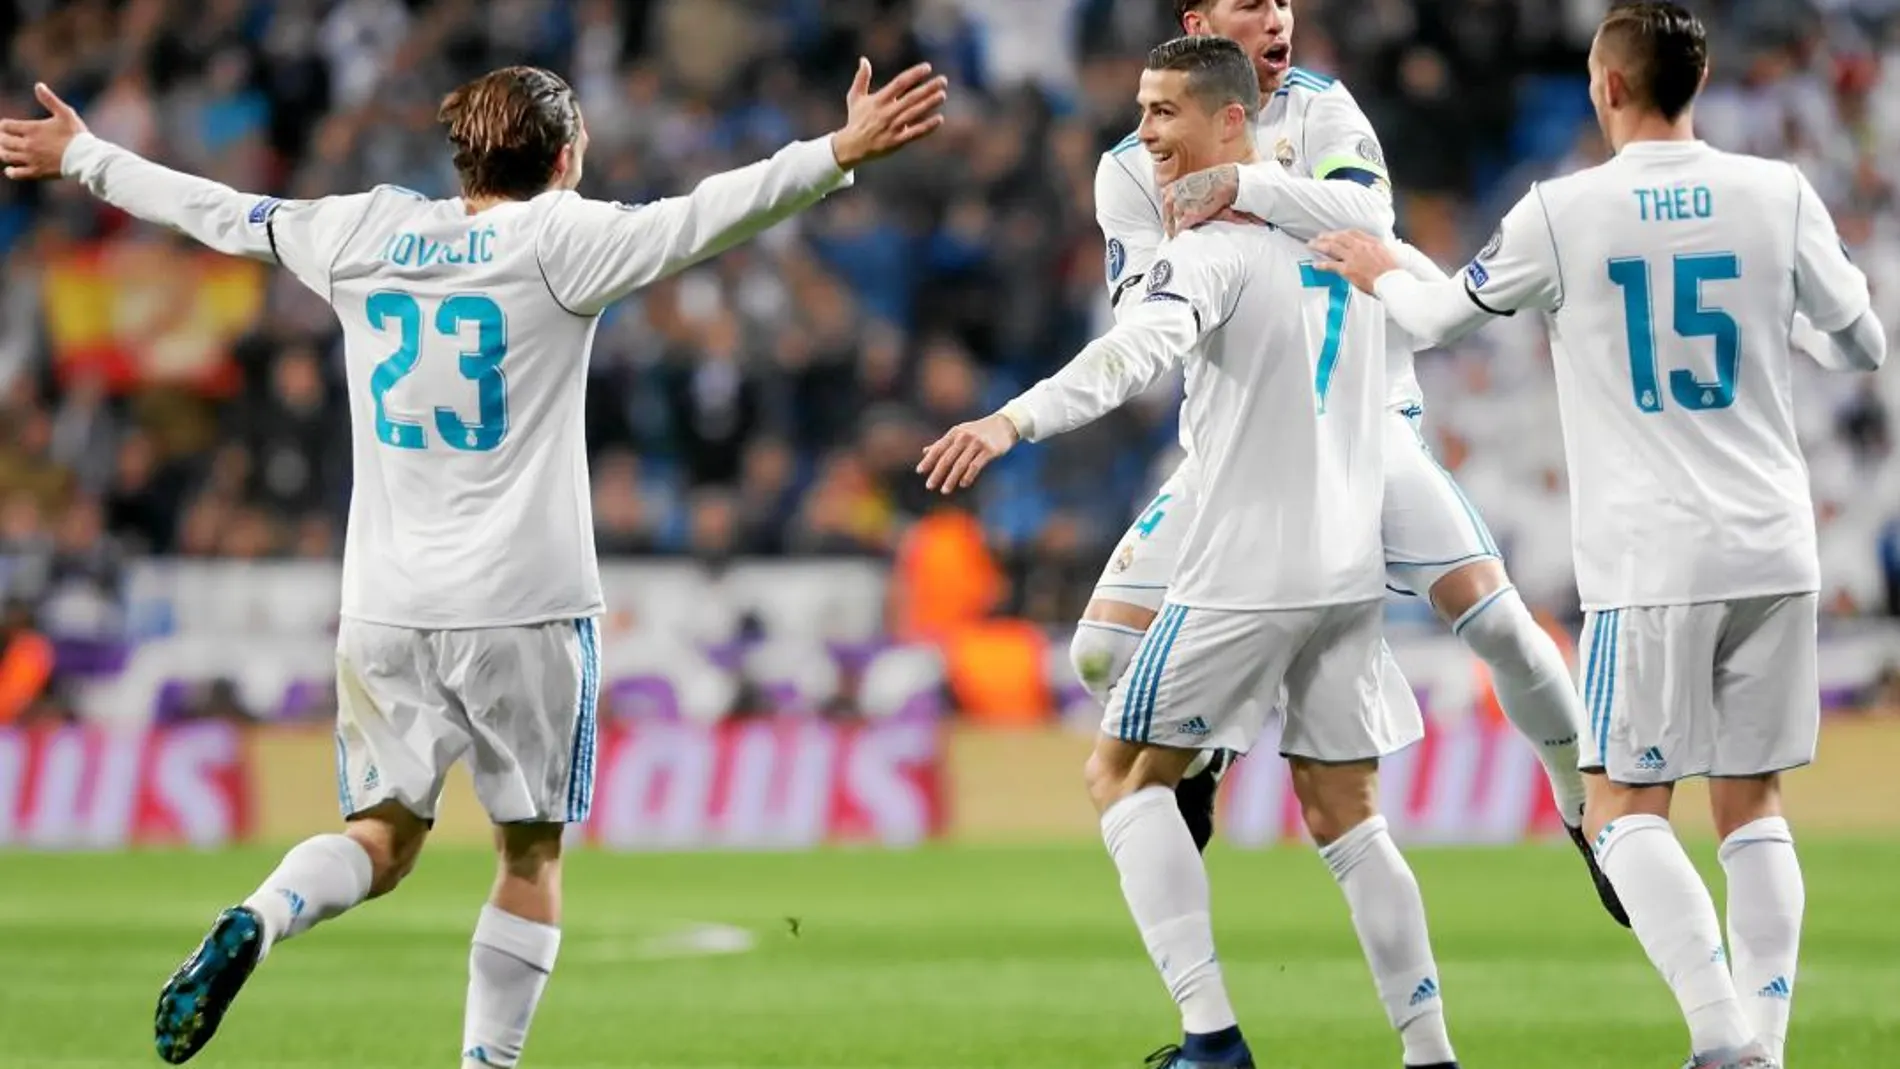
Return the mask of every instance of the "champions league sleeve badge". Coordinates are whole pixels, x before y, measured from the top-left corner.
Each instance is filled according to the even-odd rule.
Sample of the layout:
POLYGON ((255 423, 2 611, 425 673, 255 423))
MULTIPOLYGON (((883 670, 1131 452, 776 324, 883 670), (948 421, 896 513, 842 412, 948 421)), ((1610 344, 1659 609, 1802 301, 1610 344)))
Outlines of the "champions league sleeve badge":
POLYGON ((1106 252, 1106 271, 1108 283, 1113 284, 1119 280, 1126 266, 1127 255, 1125 246, 1120 239, 1110 238, 1107 243, 1106 252))
POLYGON ((1151 294, 1158 292, 1165 288, 1172 279, 1172 269, 1171 264, 1167 259, 1156 260, 1150 271, 1147 286, 1147 292, 1151 294))

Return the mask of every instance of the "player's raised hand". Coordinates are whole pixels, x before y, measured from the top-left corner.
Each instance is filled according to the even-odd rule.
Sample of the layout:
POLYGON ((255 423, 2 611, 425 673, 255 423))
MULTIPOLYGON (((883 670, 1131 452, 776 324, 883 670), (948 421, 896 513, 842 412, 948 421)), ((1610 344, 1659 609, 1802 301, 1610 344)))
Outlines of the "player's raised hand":
POLYGON ((1384 241, 1360 231, 1337 231, 1319 235, 1309 245, 1328 259, 1314 264, 1317 269, 1341 275, 1362 291, 1372 295, 1376 279, 1389 271, 1402 269, 1398 259, 1384 241))
POLYGON ((947 79, 941 76, 932 77, 932 68, 927 62, 909 68, 880 89, 871 90, 872 69, 869 60, 862 57, 847 97, 847 120, 833 136, 833 151, 840 167, 847 170, 892 153, 940 128, 944 120, 941 110, 947 96, 947 79))
POLYGON ((6 178, 16 180, 35 180, 61 177, 64 153, 75 136, 88 131, 86 125, 76 112, 43 83, 36 83, 34 90, 36 98, 49 113, 49 117, 36 120, 8 118, 0 120, 0 163, 4 163, 6 178))
POLYGON ((1015 424, 1000 412, 955 427, 926 449, 916 471, 926 476, 926 488, 946 494, 971 486, 982 470, 992 461, 1005 454, 1021 439, 1015 424))
POLYGON ((1238 195, 1238 167, 1232 164, 1224 164, 1187 175, 1164 186, 1162 190, 1163 221, 1166 234, 1171 237, 1183 231, 1220 218, 1228 218, 1238 195))

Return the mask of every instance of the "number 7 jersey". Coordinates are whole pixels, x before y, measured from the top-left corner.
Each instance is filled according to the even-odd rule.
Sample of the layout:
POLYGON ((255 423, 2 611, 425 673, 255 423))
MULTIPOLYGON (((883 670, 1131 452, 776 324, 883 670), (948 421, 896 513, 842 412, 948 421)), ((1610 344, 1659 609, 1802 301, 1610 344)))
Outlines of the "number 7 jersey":
POLYGON ((1694 142, 1636 142, 1601 166, 1533 186, 1465 273, 1469 299, 1498 315, 1531 308, 1548 314, 1569 472, 1578 587, 1584 609, 1683 604, 1818 590, 1819 566, 1807 468, 1798 444, 1791 385, 1791 329, 1797 311, 1824 332, 1842 329, 1868 309, 1866 279, 1848 260, 1827 210, 1800 172, 1788 163, 1720 152, 1694 142))

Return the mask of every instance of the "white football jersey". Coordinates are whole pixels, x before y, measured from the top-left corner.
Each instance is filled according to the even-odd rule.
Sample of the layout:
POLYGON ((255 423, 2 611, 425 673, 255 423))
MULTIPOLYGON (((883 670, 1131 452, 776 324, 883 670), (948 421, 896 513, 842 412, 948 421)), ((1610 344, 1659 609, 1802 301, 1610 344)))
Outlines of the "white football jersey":
MULTIPOLYGON (((1377 134, 1346 87, 1333 78, 1294 67, 1257 116, 1254 144, 1262 160, 1274 161, 1299 178, 1353 180, 1373 187, 1389 198, 1389 181, 1377 134)), ((1152 160, 1133 133, 1100 158, 1094 187, 1097 221, 1106 245, 1106 285, 1118 310, 1125 288, 1139 285, 1164 236, 1160 195, 1152 160)), ((1413 348, 1405 334, 1388 328, 1389 345, 1385 356, 1390 405, 1401 406, 1422 401, 1413 365, 1413 348)), ((1283 202, 1268 220, 1306 241, 1326 230, 1347 228, 1353 224, 1303 210, 1306 206, 1283 202)))
POLYGON ((1718 150, 1698 142, 1637 142, 1603 165, 1533 186, 1466 272, 1466 291, 1481 308, 1501 314, 1531 308, 1548 314, 1569 470, 1577 579, 1584 609, 1679 604, 1818 590, 1815 522, 1805 462, 1798 444, 1790 383, 1791 323, 1801 311, 1823 332, 1850 325, 1870 305, 1866 278, 1850 263, 1826 208, 1796 166, 1718 150))
POLYGON ((595 615, 604 607, 594 548, 584 437, 584 397, 591 344, 599 312, 631 291, 731 247, 850 182, 837 166, 829 138, 790 145, 768 160, 705 179, 688 195, 630 207, 556 191, 471 214, 460 199, 433 201, 396 186, 300 203, 242 194, 209 180, 175 172, 87 134, 67 150, 62 168, 102 198, 142 218, 167 224, 223 252, 278 262, 333 306, 342 327, 351 422, 354 482, 345 547, 341 612, 350 619, 423 630, 510 626, 595 615))
POLYGON ((1198 462, 1199 507, 1187 531, 1168 600, 1188 607, 1239 610, 1295 609, 1379 599, 1384 594, 1384 556, 1381 532, 1383 489, 1384 312, 1377 301, 1355 292, 1343 278, 1314 271, 1305 244, 1267 227, 1216 222, 1161 243, 1145 275, 1140 302, 1182 304, 1193 313, 1199 340, 1184 361, 1192 385, 1182 409, 1183 431, 1198 462))

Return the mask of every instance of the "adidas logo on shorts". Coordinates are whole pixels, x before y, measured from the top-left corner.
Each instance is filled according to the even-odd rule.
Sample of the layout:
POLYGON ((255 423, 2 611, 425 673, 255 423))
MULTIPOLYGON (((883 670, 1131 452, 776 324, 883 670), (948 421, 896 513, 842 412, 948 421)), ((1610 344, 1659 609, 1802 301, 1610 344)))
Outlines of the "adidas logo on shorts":
POLYGON ((1667 762, 1659 747, 1651 746, 1643 751, 1636 761, 1636 767, 1643 771, 1662 771, 1666 766, 1667 762))
POLYGON ((1204 718, 1195 716, 1183 723, 1179 729, 1181 734, 1199 737, 1207 736, 1211 730, 1204 718))

